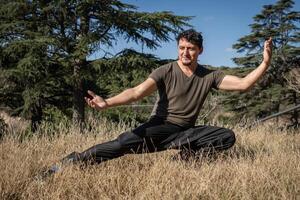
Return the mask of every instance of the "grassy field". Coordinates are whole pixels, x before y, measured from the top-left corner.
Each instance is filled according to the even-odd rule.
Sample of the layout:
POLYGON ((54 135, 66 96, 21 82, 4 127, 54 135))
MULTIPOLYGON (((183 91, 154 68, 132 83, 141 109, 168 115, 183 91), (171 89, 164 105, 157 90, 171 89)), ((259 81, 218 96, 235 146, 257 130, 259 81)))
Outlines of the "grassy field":
POLYGON ((251 130, 239 128, 234 128, 238 141, 232 149, 214 158, 203 157, 198 160, 185 161, 172 159, 177 153, 176 149, 157 153, 137 155, 129 155, 97 165, 89 166, 83 170, 76 165, 67 166, 63 171, 42 181, 34 178, 43 168, 50 165, 74 150, 81 151, 95 144, 115 138, 119 133, 129 128, 123 124, 113 124, 103 121, 92 123, 93 129, 83 134, 79 134, 77 129, 63 124, 57 126, 45 125, 41 127, 39 134, 29 137, 11 130, 0 142, 0 199, 145 199, 252 199, 300 199, 300 134, 277 129, 275 125, 271 126, 260 126, 251 130))

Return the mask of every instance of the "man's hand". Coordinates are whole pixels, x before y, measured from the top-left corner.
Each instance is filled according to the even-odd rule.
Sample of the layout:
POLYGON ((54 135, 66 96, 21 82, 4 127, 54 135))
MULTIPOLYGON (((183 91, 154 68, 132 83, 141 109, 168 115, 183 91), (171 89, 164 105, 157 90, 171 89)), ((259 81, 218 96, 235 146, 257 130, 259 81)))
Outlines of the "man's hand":
POLYGON ((243 78, 238 78, 240 77, 230 75, 226 75, 219 86, 218 87, 223 90, 240 91, 246 91, 254 85, 258 80, 265 72, 268 68, 271 62, 272 50, 272 38, 270 37, 269 39, 265 41, 264 45, 263 60, 261 64, 254 70, 247 75, 247 76, 243 78))
POLYGON ((269 39, 265 41, 264 46, 263 58, 263 62, 268 65, 269 65, 271 61, 272 51, 272 38, 270 37, 269 39))
POLYGON ((104 109, 108 107, 107 102, 101 97, 97 95, 92 91, 89 90, 87 91, 90 96, 89 97, 85 97, 85 100, 89 106, 98 110, 99 110, 99 111, 104 109))

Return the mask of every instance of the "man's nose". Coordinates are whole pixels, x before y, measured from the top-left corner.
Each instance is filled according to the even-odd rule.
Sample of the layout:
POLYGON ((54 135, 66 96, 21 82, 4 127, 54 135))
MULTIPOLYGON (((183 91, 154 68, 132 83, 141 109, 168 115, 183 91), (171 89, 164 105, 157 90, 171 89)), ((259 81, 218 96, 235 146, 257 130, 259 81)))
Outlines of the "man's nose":
POLYGON ((188 49, 184 49, 183 53, 185 54, 183 55, 187 55, 188 53, 188 49))

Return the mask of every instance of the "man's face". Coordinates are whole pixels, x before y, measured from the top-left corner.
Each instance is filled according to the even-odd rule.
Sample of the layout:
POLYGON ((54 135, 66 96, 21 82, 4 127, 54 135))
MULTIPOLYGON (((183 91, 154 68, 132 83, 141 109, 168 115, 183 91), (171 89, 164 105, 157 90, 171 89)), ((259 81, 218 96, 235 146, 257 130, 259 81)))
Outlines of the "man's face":
POLYGON ((197 63, 197 59, 198 57, 202 52, 203 48, 200 48, 196 45, 189 42, 184 38, 182 38, 179 40, 178 49, 178 53, 179 61, 184 65, 188 66, 192 64, 197 63))

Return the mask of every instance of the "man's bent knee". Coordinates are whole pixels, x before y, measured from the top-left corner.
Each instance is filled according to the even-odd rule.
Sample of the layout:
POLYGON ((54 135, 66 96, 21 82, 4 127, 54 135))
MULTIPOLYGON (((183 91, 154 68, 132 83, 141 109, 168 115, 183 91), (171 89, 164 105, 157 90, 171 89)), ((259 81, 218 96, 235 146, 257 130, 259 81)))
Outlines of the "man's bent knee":
POLYGON ((228 129, 225 129, 224 132, 222 139, 222 142, 224 146, 224 149, 227 149, 232 147, 235 143, 236 139, 235 134, 232 130, 228 129))

